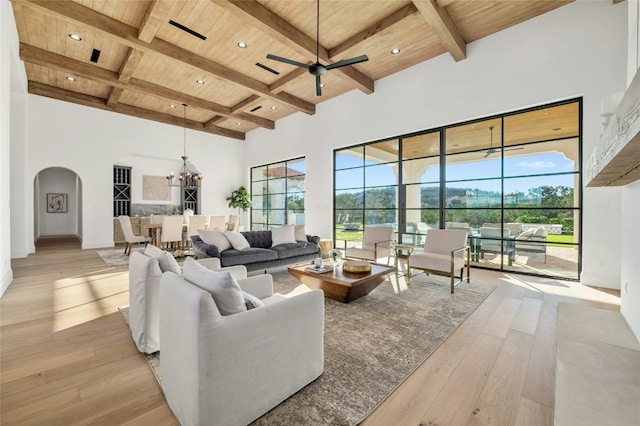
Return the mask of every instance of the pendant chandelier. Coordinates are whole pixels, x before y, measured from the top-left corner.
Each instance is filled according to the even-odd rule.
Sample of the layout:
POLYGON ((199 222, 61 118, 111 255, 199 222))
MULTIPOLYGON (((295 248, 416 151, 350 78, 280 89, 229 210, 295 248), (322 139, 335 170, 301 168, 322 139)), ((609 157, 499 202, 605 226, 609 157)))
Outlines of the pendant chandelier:
POLYGON ((203 177, 202 175, 188 159, 186 152, 186 104, 183 104, 183 118, 184 122, 183 129, 183 154, 182 158, 183 164, 178 175, 177 176, 172 172, 166 176, 168 183, 170 187, 178 187, 190 189, 194 189, 199 188, 203 177))

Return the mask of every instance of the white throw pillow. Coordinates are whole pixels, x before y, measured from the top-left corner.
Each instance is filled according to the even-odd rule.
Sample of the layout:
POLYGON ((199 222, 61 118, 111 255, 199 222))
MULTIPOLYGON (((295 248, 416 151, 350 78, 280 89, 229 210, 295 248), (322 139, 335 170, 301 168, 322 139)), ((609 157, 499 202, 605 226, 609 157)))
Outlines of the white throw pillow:
POLYGON ((245 299, 242 290, 232 274, 228 271, 212 271, 203 266, 191 258, 187 258, 183 266, 183 274, 185 279, 204 290, 208 291, 212 296, 219 310, 222 315, 229 315, 246 311, 245 299))
POLYGON ((232 248, 231 244, 229 240, 224 233, 216 228, 207 230, 201 229, 198 230, 198 234, 205 243, 216 246, 220 252, 232 248))
POLYGON ((285 225, 280 228, 271 228, 272 238, 272 247, 283 244, 292 243, 296 243, 296 239, 293 225, 285 225))
POLYGON ((295 225, 294 230, 295 240, 298 241, 303 242, 307 242, 308 240, 307 239, 304 225, 295 225))
POLYGON ((144 254, 149 257, 155 258, 158 260, 160 269, 163 272, 173 272, 177 274, 181 274, 182 273, 181 269, 179 265, 171 253, 170 253, 150 244, 148 244, 145 249, 144 254))
POLYGON ((536 229, 537 228, 529 228, 521 233, 520 235, 516 237, 516 240, 528 240, 534 233, 536 229))
POLYGON ((224 230, 224 234, 230 242, 234 249, 238 250, 242 250, 250 248, 250 244, 243 235, 239 232, 234 231, 230 231, 224 230))
POLYGON ((545 227, 541 226, 537 228, 536 228, 533 234, 533 237, 546 237, 547 233, 547 231, 545 227))

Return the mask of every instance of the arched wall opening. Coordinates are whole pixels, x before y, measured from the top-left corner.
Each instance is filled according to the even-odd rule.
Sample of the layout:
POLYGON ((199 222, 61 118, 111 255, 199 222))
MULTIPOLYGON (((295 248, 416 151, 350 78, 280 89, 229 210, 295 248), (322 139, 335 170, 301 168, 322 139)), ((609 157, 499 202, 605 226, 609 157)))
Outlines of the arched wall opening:
POLYGON ((82 183, 77 173, 66 168, 58 167, 50 167, 40 171, 34 179, 34 243, 39 237, 64 236, 74 235, 82 242, 82 183))

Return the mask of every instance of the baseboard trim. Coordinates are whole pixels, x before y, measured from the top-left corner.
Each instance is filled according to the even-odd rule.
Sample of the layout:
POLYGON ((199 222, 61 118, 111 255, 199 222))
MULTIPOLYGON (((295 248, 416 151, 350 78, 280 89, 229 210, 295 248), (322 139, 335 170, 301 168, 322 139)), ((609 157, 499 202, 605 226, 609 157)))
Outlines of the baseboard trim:
POLYGON ((620 283, 621 279, 620 275, 613 275, 605 274, 591 273, 583 271, 580 277, 580 283, 587 285, 620 290, 620 283))
POLYGON ((2 297, 10 285, 13 279, 13 275, 12 270, 11 268, 8 268, 3 275, 0 284, 0 298, 2 297))

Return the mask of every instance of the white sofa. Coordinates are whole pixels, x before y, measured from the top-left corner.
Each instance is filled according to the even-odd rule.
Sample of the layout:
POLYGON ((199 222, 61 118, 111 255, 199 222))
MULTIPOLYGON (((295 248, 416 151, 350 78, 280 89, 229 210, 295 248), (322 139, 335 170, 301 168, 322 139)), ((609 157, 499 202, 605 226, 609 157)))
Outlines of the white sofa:
POLYGON ((273 294, 272 288, 246 286, 247 281, 238 281, 243 290, 261 299, 264 306, 225 316, 221 314, 211 293, 187 281, 183 276, 168 272, 162 276, 160 288, 160 336, 162 343, 161 357, 162 385, 168 404, 182 426, 227 425, 247 425, 271 409, 322 374, 324 366, 324 296, 322 291, 309 289, 303 285, 287 295, 273 294))
MULTIPOLYGON (((145 253, 137 252, 131 253, 129 261, 129 325, 133 339, 139 351, 145 353, 153 353, 160 350, 159 323, 159 294, 160 278, 165 270, 180 272, 180 268, 171 254, 150 245, 145 249, 145 253)), ((205 258, 197 261, 209 269, 220 269, 219 258, 205 258)), ((247 273, 245 268, 241 266, 228 267, 228 269, 236 279, 247 279, 247 273)))

